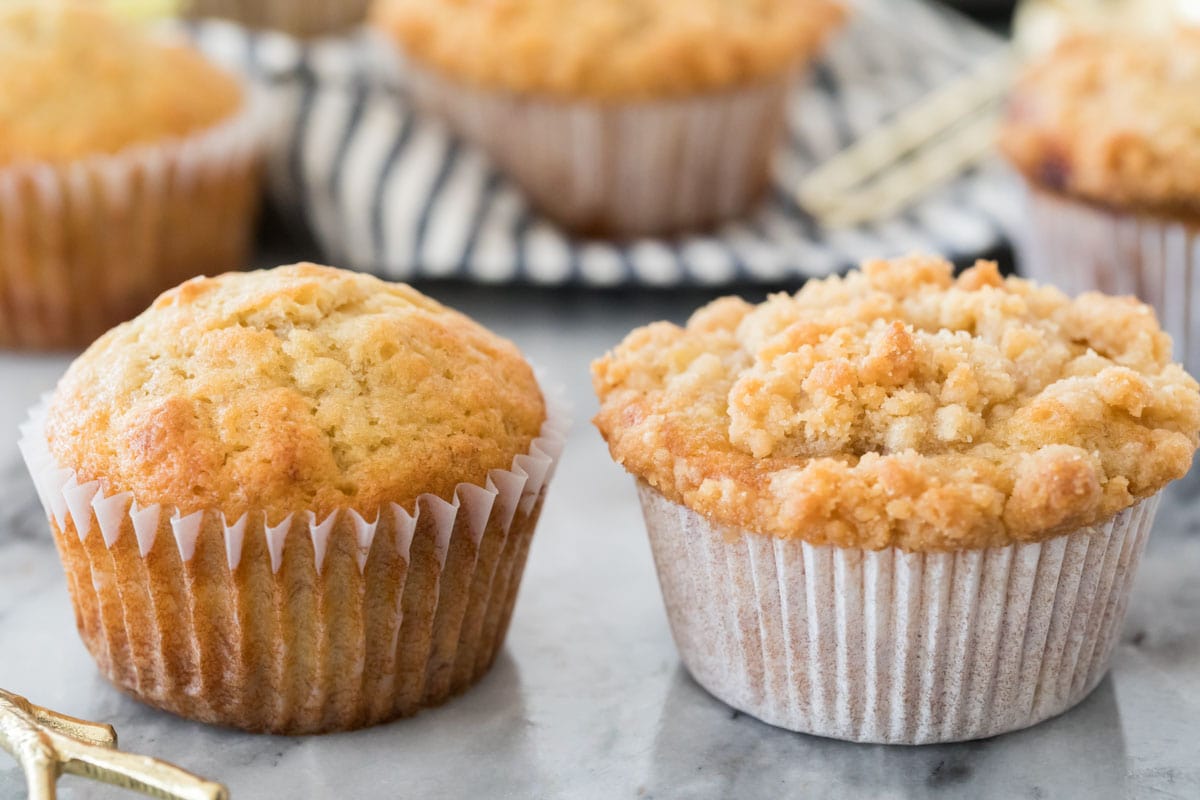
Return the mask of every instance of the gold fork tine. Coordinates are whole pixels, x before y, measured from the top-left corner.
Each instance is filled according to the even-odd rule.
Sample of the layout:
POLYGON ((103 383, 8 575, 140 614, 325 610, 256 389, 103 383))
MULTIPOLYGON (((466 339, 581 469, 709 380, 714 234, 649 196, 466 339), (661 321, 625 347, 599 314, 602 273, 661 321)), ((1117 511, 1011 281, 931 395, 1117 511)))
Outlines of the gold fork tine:
POLYGON ((68 742, 60 746, 59 753, 64 759, 61 769, 64 773, 76 775, 139 792, 145 795, 163 800, 228 800, 228 792, 223 786, 202 779, 178 767, 149 757, 124 753, 119 751, 68 742))
POLYGON ((72 739, 110 749, 117 747, 117 735, 112 726, 83 720, 36 706, 31 706, 33 716, 38 722, 55 732, 72 739))

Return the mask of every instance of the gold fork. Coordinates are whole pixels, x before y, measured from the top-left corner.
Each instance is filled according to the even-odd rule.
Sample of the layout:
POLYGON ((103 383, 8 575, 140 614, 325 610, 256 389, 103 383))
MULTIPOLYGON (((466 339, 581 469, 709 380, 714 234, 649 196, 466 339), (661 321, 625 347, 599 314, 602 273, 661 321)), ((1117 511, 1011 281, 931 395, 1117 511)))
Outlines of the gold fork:
POLYGON ((228 791, 221 785, 207 781, 168 763, 144 756, 117 751, 117 734, 111 726, 77 719, 34 705, 24 698, 0 689, 0 745, 15 758, 25 773, 29 800, 55 800, 57 779, 64 774, 70 774, 142 793, 163 800, 228 800, 228 791))

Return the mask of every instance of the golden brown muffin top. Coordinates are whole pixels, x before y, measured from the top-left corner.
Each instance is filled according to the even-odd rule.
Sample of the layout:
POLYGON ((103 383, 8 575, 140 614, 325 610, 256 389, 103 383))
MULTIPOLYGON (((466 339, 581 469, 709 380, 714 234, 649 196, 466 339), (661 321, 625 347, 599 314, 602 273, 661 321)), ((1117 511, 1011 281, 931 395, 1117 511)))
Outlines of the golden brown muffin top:
POLYGON ((242 90, 234 79, 188 48, 157 43, 135 24, 118 19, 91 3, 56 0, 45 4, 0 5, 0 165, 20 161, 62 162, 94 154, 112 154, 136 144, 158 142, 195 133, 232 116, 243 104, 242 90))
POLYGON ((289 513, 312 509, 320 517, 337 508, 352 508, 371 518, 382 505, 394 501, 412 512, 416 497, 427 492, 449 500, 458 482, 484 483, 490 469, 510 469, 514 456, 527 452, 545 420, 545 406, 532 370, 512 344, 409 287, 327 267, 305 264, 191 280, 165 293, 145 313, 105 334, 74 362, 52 396, 46 434, 56 463, 77 471, 80 482, 103 478, 111 493, 129 491, 140 504, 161 503, 188 513, 204 508, 220 509, 232 520, 247 511, 266 511, 272 523, 289 513))
POLYGON ((610 100, 626 100, 665 97, 712 91, 772 78, 811 58, 829 33, 841 23, 845 11, 832 0, 508 0, 376 0, 373 22, 396 38, 409 56, 469 84, 511 91, 610 100))
POLYGON ((1027 71, 1014 90, 1000 146, 1015 165, 1038 186, 1109 206, 1189 215, 1200 210, 1200 28, 1183 29, 1161 36, 1086 35, 1068 41, 1027 71))
POLYGON ((1088 293, 1072 301, 1058 290, 999 275, 994 263, 982 262, 953 279, 951 264, 929 256, 872 262, 844 277, 811 282, 795 295, 778 294, 757 307, 737 298, 721 299, 699 310, 684 328, 661 322, 634 331, 616 350, 593 364, 594 385, 602 406, 595 420, 617 462, 671 499, 721 523, 783 538, 875 550, 893 546, 915 551, 986 547, 1040 539, 1104 520, 1186 473, 1197 445, 1200 422, 1200 386, 1170 359, 1171 343, 1149 307, 1134 300, 1088 293))

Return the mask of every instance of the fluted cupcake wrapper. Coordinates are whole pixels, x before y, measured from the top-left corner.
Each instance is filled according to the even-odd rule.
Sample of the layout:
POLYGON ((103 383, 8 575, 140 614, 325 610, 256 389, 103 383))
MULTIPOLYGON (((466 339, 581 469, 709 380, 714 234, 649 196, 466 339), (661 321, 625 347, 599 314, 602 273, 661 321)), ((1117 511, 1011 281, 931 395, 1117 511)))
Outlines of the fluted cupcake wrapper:
POLYGON ((308 37, 337 32, 357 25, 365 19, 371 0, 191 0, 186 10, 193 17, 219 17, 233 20, 252 27, 279 30, 298 36, 308 37))
POLYGON ((1018 243, 1022 273, 1036 281, 1053 285, 1073 295, 1092 290, 1112 295, 1134 295, 1155 308, 1161 324, 1174 340, 1175 356, 1191 374, 1200 374, 1200 217, 1189 221, 1102 208, 1031 187, 1027 188, 1028 226, 1018 243))
POLYGON ((443 117, 455 131, 478 145, 521 186, 542 212, 575 232, 626 237, 669 233, 709 226, 736 217, 758 200, 769 183, 771 159, 784 128, 787 91, 795 76, 789 73, 760 84, 678 99, 617 102, 576 101, 479 89, 451 80, 411 62, 403 68, 408 88, 420 106, 443 117))
POLYGON ((252 730, 296 734, 356 728, 408 715, 465 690, 485 674, 502 645, 546 489, 564 442, 567 420, 560 403, 548 399, 548 418, 528 453, 517 456, 509 470, 493 470, 484 485, 460 484, 450 502, 432 495, 421 495, 412 513, 393 503, 370 521, 349 508, 320 519, 309 511, 270 521, 261 512, 230 521, 215 508, 183 516, 166 506, 141 507, 127 494, 110 494, 101 480, 79 485, 73 472, 55 465, 44 436, 45 404, 35 408, 22 432, 21 449, 49 518, 66 572, 81 636, 103 672, 113 683, 148 703, 193 719, 252 730))
POLYGON ((712 525, 698 514, 640 483, 639 490, 672 631, 683 661, 697 682, 722 701, 769 723, 800 732, 859 742, 919 744, 977 739, 1023 728, 1066 711, 1090 693, 1104 676, 1123 621, 1134 574, 1152 524, 1159 496, 1141 501, 1104 524, 1037 543, 946 553, 908 553, 895 549, 874 551, 810 545, 712 525))
POLYGON ((84 157, 60 164, 26 161, 0 167, 0 347, 59 348, 83 346, 111 327, 135 315, 164 290, 194 276, 244 267, 254 231, 260 194, 263 122, 249 94, 243 110, 228 120, 185 138, 134 146, 115 154, 84 157))

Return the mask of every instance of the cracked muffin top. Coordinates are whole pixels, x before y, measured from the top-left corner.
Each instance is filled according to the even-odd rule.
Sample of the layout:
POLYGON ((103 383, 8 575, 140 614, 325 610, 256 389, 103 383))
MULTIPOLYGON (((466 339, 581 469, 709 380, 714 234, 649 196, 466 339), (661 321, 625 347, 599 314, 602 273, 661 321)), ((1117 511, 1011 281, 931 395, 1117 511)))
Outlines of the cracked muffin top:
POLYGON ((1038 186, 1108 206, 1187 215, 1200 213, 1200 103, 1195 102, 1200 81, 1200 28, 1180 28, 1169 34, 1132 36, 1089 34, 1069 40, 1026 72, 1013 92, 1000 144, 1009 159, 1038 186))
POLYGON ((601 408, 595 421, 618 463, 665 495, 720 523, 784 538, 872 550, 895 546, 912 551, 980 548, 1045 538, 1104 520, 1187 473, 1200 432, 1200 386, 1170 359, 1171 343, 1149 307, 1132 299, 1086 294, 1073 301, 1055 289, 1000 275, 991 262, 981 262, 954 279, 951 264, 935 257, 868 262, 845 277, 810 282, 795 295, 779 294, 756 306, 737 298, 723 298, 699 310, 684 327, 661 322, 634 331, 615 350, 592 365, 601 408))
POLYGON ((0 4, 0 165, 23 161, 61 162, 96 154, 112 154, 132 146, 188 136, 231 118, 243 105, 243 93, 237 81, 190 48, 157 42, 136 24, 116 18, 93 3, 57 0, 40 5, 32 3, 0 4))
POLYGON ((205 508, 221 509, 231 521, 247 511, 266 511, 271 523, 294 511, 313 510, 320 517, 339 508, 352 508, 371 518, 383 503, 395 502, 412 512, 416 497, 427 492, 449 500, 458 482, 484 484, 489 469, 510 469, 514 457, 527 451, 545 419, 545 406, 532 370, 512 344, 407 286, 337 269, 305 264, 264 271, 194 279, 162 295, 145 313, 105 334, 70 367, 51 400, 46 429, 51 452, 60 466, 76 470, 80 482, 103 479, 111 493, 130 491, 139 504, 163 503, 186 513, 205 508))
POLYGON ((375 23, 398 41, 408 56, 465 83, 510 91, 612 100, 655 98, 718 90, 775 77, 812 58, 830 32, 841 24, 845 11, 832 0, 482 0, 377 0, 372 16, 375 23))

